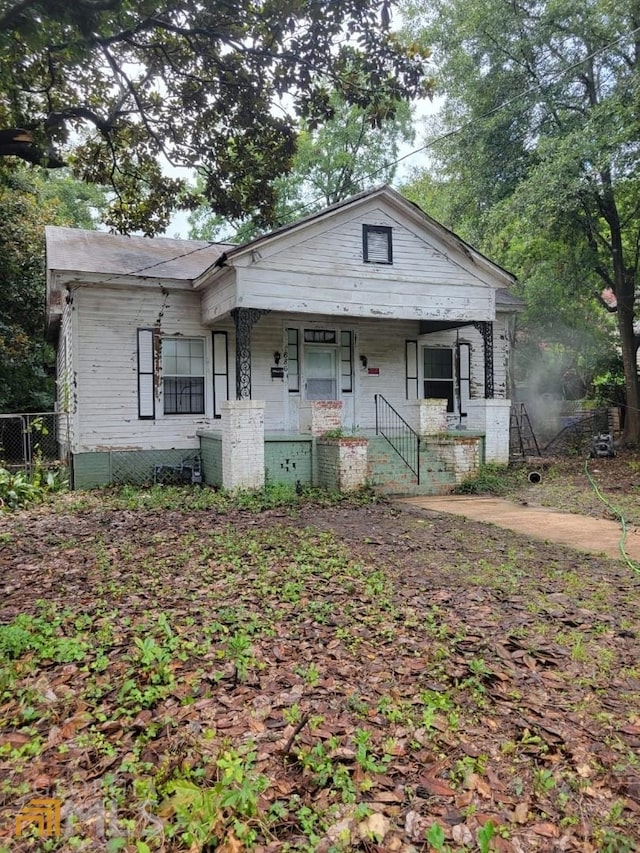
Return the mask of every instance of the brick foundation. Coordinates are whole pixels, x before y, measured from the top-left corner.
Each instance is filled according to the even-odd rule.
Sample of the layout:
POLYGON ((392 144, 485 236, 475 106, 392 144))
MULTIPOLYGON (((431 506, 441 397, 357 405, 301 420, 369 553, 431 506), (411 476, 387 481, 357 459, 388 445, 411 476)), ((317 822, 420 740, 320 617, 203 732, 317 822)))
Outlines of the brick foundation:
POLYGON ((420 399, 418 402, 418 434, 422 437, 430 436, 443 433, 447 430, 447 399, 420 399))
POLYGON ((364 438, 344 438, 338 439, 318 438, 316 446, 317 462, 317 477, 318 485, 333 491, 349 492, 365 486, 367 478, 368 454, 368 440, 364 438))
POLYGON ((502 399, 479 399, 468 401, 467 406, 468 415, 467 425, 470 430, 484 433, 485 441, 484 461, 506 465, 509 461, 509 450, 510 400, 502 399))

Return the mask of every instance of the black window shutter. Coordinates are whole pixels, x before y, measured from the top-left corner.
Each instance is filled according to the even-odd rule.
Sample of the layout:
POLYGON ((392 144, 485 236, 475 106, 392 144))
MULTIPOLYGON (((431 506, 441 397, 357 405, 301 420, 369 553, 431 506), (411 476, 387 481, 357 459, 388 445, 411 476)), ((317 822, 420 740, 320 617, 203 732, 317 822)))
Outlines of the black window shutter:
POLYGON ((137 328, 137 359, 138 381, 138 418, 143 419, 155 419, 154 370, 154 328, 137 328))

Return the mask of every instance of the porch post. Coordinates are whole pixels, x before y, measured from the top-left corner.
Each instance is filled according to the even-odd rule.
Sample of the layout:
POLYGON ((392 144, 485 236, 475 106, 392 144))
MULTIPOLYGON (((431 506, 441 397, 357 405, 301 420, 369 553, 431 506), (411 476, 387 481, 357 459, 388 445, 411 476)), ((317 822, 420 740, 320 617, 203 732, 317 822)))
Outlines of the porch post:
POLYGON ((493 323, 490 321, 477 321, 472 324, 482 335, 484 343, 484 369, 485 399, 494 399, 494 382, 493 323))
POLYGON ((264 416, 265 402, 252 400, 222 401, 221 411, 222 415, 222 486, 229 490, 263 488, 265 480, 264 446, 264 416))
POLYGON ((268 309, 236 308, 231 310, 231 315, 234 321, 236 333, 236 400, 251 400, 251 331, 256 322, 265 314, 269 313, 268 309))

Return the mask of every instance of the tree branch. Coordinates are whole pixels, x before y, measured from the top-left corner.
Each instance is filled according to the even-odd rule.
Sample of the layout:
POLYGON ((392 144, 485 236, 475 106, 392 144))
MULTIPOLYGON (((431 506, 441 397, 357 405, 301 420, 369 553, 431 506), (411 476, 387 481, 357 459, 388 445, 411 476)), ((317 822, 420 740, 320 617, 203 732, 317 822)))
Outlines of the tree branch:
POLYGON ((5 15, 0 18, 0 31, 7 30, 11 28, 16 20, 20 17, 20 15, 36 2, 38 0, 23 0, 6 12, 5 15))

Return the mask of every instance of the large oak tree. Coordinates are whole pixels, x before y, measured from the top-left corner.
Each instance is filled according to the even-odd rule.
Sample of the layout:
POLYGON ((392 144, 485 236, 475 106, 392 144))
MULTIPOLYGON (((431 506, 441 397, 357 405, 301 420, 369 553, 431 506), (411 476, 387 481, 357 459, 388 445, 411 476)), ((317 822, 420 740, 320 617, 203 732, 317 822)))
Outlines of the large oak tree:
POLYGON ((347 102, 366 107, 373 124, 383 119, 398 101, 425 93, 424 53, 414 48, 406 52, 389 31, 389 0, 111 0, 0 0, 0 152, 54 167, 66 159, 82 179, 112 186, 116 195, 107 222, 120 230, 142 229, 148 234, 164 229, 173 208, 192 204, 185 181, 167 176, 161 159, 177 166, 197 167, 203 176, 208 199, 215 211, 236 218, 254 209, 268 222, 274 201, 272 180, 289 166, 294 149, 296 118, 303 115, 312 125, 332 114, 328 91, 336 89, 347 102))
POLYGON ((564 252, 566 263, 548 271, 557 278, 549 287, 548 312, 556 313, 558 285, 567 293, 577 283, 607 310, 615 308, 625 374, 627 405, 625 439, 640 443, 640 393, 636 358, 638 339, 634 329, 640 245, 640 0, 516 0, 415 0, 412 17, 416 31, 432 45, 446 99, 441 142, 435 146, 441 172, 462 190, 455 200, 457 219, 473 224, 474 240, 486 243, 497 236, 509 241, 549 241, 556 259, 564 252))
POLYGON ((64 172, 43 172, 8 160, 0 163, 0 333, 0 412, 35 411, 50 411, 56 392, 52 375, 53 349, 46 344, 44 334, 45 281, 45 256, 44 229, 47 224, 94 228, 106 201, 100 188, 76 181, 64 172))

